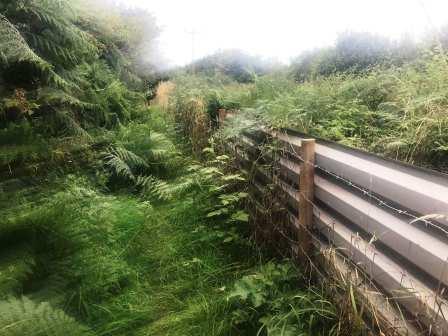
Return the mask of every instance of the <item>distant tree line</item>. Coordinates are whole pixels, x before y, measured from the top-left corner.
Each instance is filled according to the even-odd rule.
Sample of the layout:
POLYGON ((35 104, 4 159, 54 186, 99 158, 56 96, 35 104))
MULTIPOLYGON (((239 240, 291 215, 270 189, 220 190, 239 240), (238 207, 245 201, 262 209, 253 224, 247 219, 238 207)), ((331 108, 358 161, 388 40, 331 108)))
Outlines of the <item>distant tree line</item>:
POLYGON ((280 66, 280 63, 274 60, 261 58, 261 57, 250 55, 240 50, 230 49, 232 50, 224 50, 198 60, 187 66, 187 72, 193 73, 192 72, 210 76, 218 74, 223 74, 241 83, 246 83, 254 81, 254 76, 265 74, 280 66))
POLYGON ((438 32, 427 35, 423 41, 417 42, 413 40, 410 36, 405 36, 398 40, 392 40, 383 36, 365 32, 347 32, 340 34, 333 46, 305 52, 298 56, 292 63, 291 69, 294 78, 299 82, 340 73, 361 73, 378 66, 400 66, 406 63, 416 60, 423 52, 437 48, 447 49, 448 45, 448 25, 438 32))
MULTIPOLYGON (((378 66, 386 67, 399 66, 416 60, 429 50, 446 50, 448 46, 448 25, 438 31, 429 34, 421 41, 416 41, 409 35, 405 35, 401 39, 395 40, 376 34, 365 32, 345 32, 339 35, 333 46, 306 51, 294 59, 290 67, 290 71, 295 80, 300 82, 342 73, 360 74, 378 66)), ((187 72, 211 76, 218 74, 222 74, 242 83, 253 82, 255 76, 270 73, 283 67, 279 62, 271 59, 266 59, 248 54, 240 50, 230 50, 224 50, 198 60, 185 67, 187 72)))

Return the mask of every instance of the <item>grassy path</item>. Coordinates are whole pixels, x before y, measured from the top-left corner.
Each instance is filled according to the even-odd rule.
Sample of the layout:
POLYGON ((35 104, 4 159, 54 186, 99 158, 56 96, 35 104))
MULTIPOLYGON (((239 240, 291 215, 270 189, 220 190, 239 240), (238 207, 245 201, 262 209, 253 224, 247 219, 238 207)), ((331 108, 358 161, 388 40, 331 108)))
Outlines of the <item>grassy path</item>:
POLYGON ((14 191, 1 199, 0 237, 3 243, 0 253, 0 296, 5 298, 11 295, 19 297, 23 295, 35 301, 44 302, 60 307, 100 335, 232 335, 225 290, 253 263, 248 256, 225 246, 217 237, 206 216, 212 201, 207 193, 195 191, 166 202, 149 203, 131 195, 103 193, 83 176, 67 176, 50 185, 34 187, 31 193, 14 191))
MULTIPOLYGON (((99 336, 232 336, 258 335, 326 335, 336 321, 335 307, 322 297, 321 290, 300 286, 300 274, 290 261, 272 261, 249 242, 247 217, 242 208, 245 193, 241 189, 241 176, 224 170, 223 156, 216 156, 203 166, 179 153, 175 157, 174 174, 164 171, 153 186, 172 191, 170 197, 162 201, 153 189, 148 195, 130 183, 104 171, 104 154, 92 152, 92 160, 87 170, 79 169, 73 174, 58 172, 27 185, 18 180, 2 182, 0 198, 0 324, 8 327, 0 330, 0 336, 36 335, 99 336)), ((163 132, 170 132, 162 116, 156 115, 144 124, 133 123, 118 131, 117 143, 135 150, 148 148, 148 124, 163 132)))
POLYGON ((152 320, 150 324, 141 328, 136 334, 141 335, 230 335, 227 307, 227 303, 223 291, 228 284, 238 277, 239 269, 247 267, 207 237, 204 220, 205 200, 195 199, 194 194, 185 199, 156 207, 148 220, 146 228, 138 238, 140 244, 147 244, 146 254, 138 261, 139 267, 147 268, 147 298, 152 309, 152 320))

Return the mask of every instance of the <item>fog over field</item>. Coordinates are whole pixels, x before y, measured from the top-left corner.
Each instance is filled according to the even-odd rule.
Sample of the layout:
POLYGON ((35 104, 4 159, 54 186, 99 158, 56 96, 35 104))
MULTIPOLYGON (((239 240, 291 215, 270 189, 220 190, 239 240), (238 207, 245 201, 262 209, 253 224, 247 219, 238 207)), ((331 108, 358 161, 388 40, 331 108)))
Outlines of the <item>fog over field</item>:
POLYGON ((326 0, 306 1, 288 0, 274 1, 270 0, 250 1, 229 0, 224 2, 213 0, 180 1, 168 0, 159 2, 142 0, 122 0, 125 4, 149 9, 156 17, 163 30, 160 40, 162 50, 173 64, 182 65, 191 61, 192 57, 199 58, 221 49, 235 48, 266 57, 273 58, 286 62, 303 51, 332 44, 339 33, 346 31, 366 31, 396 38, 412 36, 416 38, 435 30, 447 23, 444 17, 448 9, 448 2, 441 0, 401 0, 389 1, 385 0, 371 1, 362 0, 330 1, 326 0))

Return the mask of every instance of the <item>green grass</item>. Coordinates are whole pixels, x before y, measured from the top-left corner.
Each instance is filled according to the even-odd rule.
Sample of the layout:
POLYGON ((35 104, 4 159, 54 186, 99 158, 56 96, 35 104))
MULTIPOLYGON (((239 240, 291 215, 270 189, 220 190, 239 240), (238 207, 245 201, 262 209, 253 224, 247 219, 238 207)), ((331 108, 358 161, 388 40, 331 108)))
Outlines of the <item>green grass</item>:
POLYGON ((213 321, 207 318, 207 309, 218 309, 214 306, 223 302, 223 294, 216 290, 229 280, 229 274, 236 275, 237 264, 232 264, 231 256, 213 246, 194 231, 202 221, 206 202, 200 202, 191 195, 180 201, 152 206, 148 203, 126 195, 107 195, 99 191, 83 178, 69 177, 67 182, 59 181, 48 190, 44 190, 28 199, 14 199, 14 205, 2 210, 1 232, 0 237, 11 242, 2 245, 0 293, 2 297, 24 295, 38 302, 47 301, 73 315, 100 335, 140 335, 174 334, 176 328, 180 328, 179 334, 198 334, 188 326, 194 320, 199 324, 192 329, 201 329, 204 336, 212 327, 213 321))
MULTIPOLYGON (((0 330, 1 336, 32 335, 46 336, 52 328, 68 335, 134 336, 181 335, 269 335, 327 335, 337 322, 335 306, 324 299, 324 290, 300 285, 301 274, 288 260, 275 260, 251 242, 244 205, 246 195, 244 178, 230 169, 228 156, 209 153, 203 163, 197 163, 177 149, 186 145, 174 130, 174 125, 160 109, 152 108, 146 116, 111 131, 99 132, 95 142, 100 140, 133 153, 126 155, 136 162, 145 161, 145 166, 130 166, 133 174, 158 179, 149 189, 143 188, 128 176, 121 176, 105 163, 104 147, 89 150, 85 159, 68 169, 61 165, 59 170, 43 171, 40 177, 21 175, 1 183, 0 206, 0 323, 6 326, 0 330), (36 324, 28 316, 36 316, 36 324)), ((76 154, 65 153, 76 162, 76 154)))
MULTIPOLYGON (((152 44, 158 30, 152 17, 147 12, 129 13, 119 8, 110 8, 106 17, 91 17, 88 13, 92 5, 83 2, 82 10, 67 1, 43 1, 11 2, 0 9, 0 44, 6 46, 0 52, 0 235, 0 336, 36 336, 59 335, 75 336, 212 335, 251 335, 277 329, 270 321, 287 321, 289 331, 292 323, 303 332, 328 331, 334 319, 332 312, 316 324, 310 316, 293 319, 290 307, 296 307, 293 293, 307 289, 297 287, 298 273, 293 277, 280 271, 291 262, 270 262, 249 240, 247 218, 243 205, 246 196, 241 176, 229 170, 222 155, 198 164, 178 149, 186 147, 184 139, 178 136, 177 126, 156 108, 148 110, 145 98, 152 79, 145 75, 145 83, 133 72, 141 67, 131 61, 136 58, 137 46, 152 44), (140 34, 141 19, 154 34, 140 34), (235 295, 239 281, 251 284, 235 295)), ((233 106, 239 96, 222 101, 216 93, 208 98, 219 106, 233 106)), ((148 70, 153 66, 140 64, 148 70)))
MULTIPOLYGON (((213 118, 216 112, 208 111, 213 107, 238 108, 246 119, 253 120, 275 127, 289 127, 316 136, 399 160, 444 171, 448 169, 447 153, 448 143, 447 133, 443 131, 448 125, 447 111, 448 105, 447 57, 444 53, 428 51, 422 57, 401 66, 385 68, 377 67, 359 74, 336 74, 325 77, 320 77, 300 83, 295 82, 285 73, 271 74, 256 78, 254 84, 241 85, 218 77, 181 76, 173 79, 176 88, 171 97, 172 110, 182 116, 181 111, 185 110, 190 99, 202 100, 209 108, 204 110, 213 118)), ((231 128, 238 127, 244 118, 240 118, 231 128)), ((191 116, 183 116, 184 119, 196 119, 191 116)))
MULTIPOLYGON (((167 202, 149 202, 125 192, 113 194, 100 190, 89 178, 72 175, 54 180, 46 186, 33 187, 28 194, 12 192, 2 200, 0 228, 1 249, 0 298, 26 296, 31 302, 12 301, 4 307, 25 307, 24 312, 8 318, 18 322, 28 314, 36 314, 42 302, 49 302, 53 309, 62 309, 64 313, 75 318, 81 329, 87 327, 97 335, 253 335, 264 325, 259 319, 274 319, 282 314, 293 314, 288 305, 294 302, 293 295, 306 293, 306 288, 299 287, 297 270, 270 280, 270 274, 277 269, 274 262, 265 273, 263 264, 268 262, 256 248, 239 242, 225 242, 221 232, 226 227, 225 218, 206 217, 216 206, 216 197, 205 188, 197 188, 167 202), (254 293, 264 298, 260 305, 238 295, 228 296, 236 289, 235 284, 246 276, 268 278, 267 282, 255 283, 248 290, 248 298, 254 293), (279 301, 284 303, 279 312, 279 301)), ((317 330, 327 330, 335 320, 332 312, 317 330)), ((19 323, 8 335, 19 335, 30 327, 19 323)), ((308 326, 309 317, 300 319, 303 329, 314 329, 308 326)), ((324 303, 330 311, 334 309, 330 303, 324 303)), ((41 325, 52 325, 50 320, 41 325)))
POLYGON ((228 320, 226 324, 226 306, 225 297, 220 289, 233 280, 238 274, 238 270, 247 268, 247 260, 236 261, 217 246, 206 239, 198 228, 202 220, 196 215, 205 209, 198 208, 200 199, 194 199, 191 195, 188 199, 158 208, 151 217, 151 228, 146 237, 141 237, 147 245, 149 258, 144 258, 148 268, 153 270, 149 276, 149 284, 148 293, 150 306, 154 307, 153 315, 154 322, 140 329, 137 335, 221 335, 230 334, 228 320))

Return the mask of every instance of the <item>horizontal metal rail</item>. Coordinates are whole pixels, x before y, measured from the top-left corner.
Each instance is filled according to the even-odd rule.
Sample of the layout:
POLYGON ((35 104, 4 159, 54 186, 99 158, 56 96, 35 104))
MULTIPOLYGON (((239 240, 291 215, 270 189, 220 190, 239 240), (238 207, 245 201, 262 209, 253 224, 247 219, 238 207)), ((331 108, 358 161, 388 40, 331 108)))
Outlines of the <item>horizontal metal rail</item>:
MULTIPOLYGON (((448 221, 442 216, 430 216, 419 220, 420 216, 448 213, 448 180, 444 175, 381 158, 377 156, 323 141, 316 143, 316 152, 314 187, 315 201, 324 206, 313 204, 315 228, 338 250, 361 269, 393 299, 427 326, 436 335, 448 335, 448 303, 443 297, 443 287, 448 285, 448 221)), ((297 215, 300 196, 297 183, 300 173, 301 137, 294 134, 262 130, 266 138, 274 139, 280 151, 274 162, 276 174, 271 174, 259 169, 254 169, 264 184, 270 182, 278 186, 285 196, 289 211, 294 211, 297 215)), ((271 142, 262 140, 259 134, 252 136, 248 134, 240 139, 247 154, 244 160, 246 165, 258 160, 260 153, 259 143, 271 142)), ((294 225, 298 225, 296 216, 292 215, 294 225)))
MULTIPOLYGON (((323 203, 367 232, 373 237, 372 241, 380 241, 435 278, 448 285, 448 248, 446 244, 433 236, 411 225, 406 221, 396 216, 363 198, 320 176, 315 176, 315 197, 323 203)), ((295 170, 298 175, 297 165, 286 159, 280 159, 280 165, 289 170, 295 170)), ((281 187, 292 197, 298 198, 297 192, 284 182, 280 182, 281 187)))
MULTIPOLYGON (((355 184, 373 192, 382 197, 417 213, 421 215, 428 215, 437 214, 448 215, 448 176, 422 169, 418 169, 414 167, 382 158, 368 153, 325 141, 318 141, 316 145, 316 164, 321 167, 351 181, 355 184)), ((282 137, 296 146, 300 143, 301 137, 295 136, 290 133, 282 134, 282 137)), ((448 220, 444 218, 437 218, 438 222, 448 227, 448 220)))
POLYGON ((346 255, 359 267, 363 269, 375 282, 387 291, 395 300, 399 302, 410 312, 421 319, 424 319, 425 324, 433 326, 433 331, 438 335, 445 335, 448 330, 448 324, 444 316, 448 316, 448 308, 435 292, 418 280, 404 268, 399 265, 372 245, 365 241, 358 235, 350 230, 340 222, 321 209, 315 212, 317 228, 325 235, 329 241, 346 255))
POLYGON ((393 250, 417 266, 425 271, 436 279, 448 285, 448 249, 446 244, 427 233, 420 230, 403 220, 376 206, 341 187, 336 184, 324 179, 320 177, 316 177, 315 182, 316 192, 316 198, 320 200, 329 207, 369 233, 374 237, 372 241, 376 240, 380 241, 393 250))

